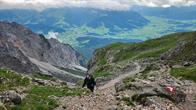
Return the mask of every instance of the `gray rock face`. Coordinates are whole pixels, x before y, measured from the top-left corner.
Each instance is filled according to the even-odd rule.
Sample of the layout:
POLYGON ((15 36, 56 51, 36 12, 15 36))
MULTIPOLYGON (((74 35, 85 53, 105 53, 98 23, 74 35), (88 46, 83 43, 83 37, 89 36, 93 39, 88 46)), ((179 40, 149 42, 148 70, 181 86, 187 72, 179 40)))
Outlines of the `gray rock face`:
POLYGON ((70 46, 71 45, 59 43, 56 39, 49 39, 50 49, 46 51, 43 55, 44 59, 46 59, 46 61, 53 65, 55 65, 61 67, 68 67, 72 65, 83 65, 85 60, 84 59, 80 59, 81 56, 70 46))
POLYGON ((20 50, 20 49, 17 48, 13 45, 15 44, 9 43, 11 42, 5 40, 5 39, 3 38, 8 36, 4 36, 1 32, 0 30, 0 67, 2 68, 6 68, 17 71, 18 72, 25 73, 29 73, 40 72, 38 68, 39 67, 37 67, 32 63, 30 61, 20 50))
POLYGON ((4 34, 4 42, 9 42, 13 44, 13 46, 19 49, 27 56, 35 58, 39 60, 44 60, 43 57, 43 53, 50 48, 50 46, 47 40, 42 36, 40 36, 34 33, 21 25, 20 25, 16 23, 0 22, 0 29, 2 34, 4 34))
POLYGON ((0 22, 0 67, 6 68, 17 71, 18 72, 27 73, 31 73, 40 72, 39 68, 30 61, 29 58, 33 58, 40 61, 45 62, 46 62, 57 67, 69 68, 73 66, 74 65, 82 66, 86 63, 85 62, 84 58, 73 49, 70 45, 66 45, 61 43, 54 39, 50 39, 50 40, 46 39, 43 35, 39 35, 34 33, 26 28, 16 23, 0 22))

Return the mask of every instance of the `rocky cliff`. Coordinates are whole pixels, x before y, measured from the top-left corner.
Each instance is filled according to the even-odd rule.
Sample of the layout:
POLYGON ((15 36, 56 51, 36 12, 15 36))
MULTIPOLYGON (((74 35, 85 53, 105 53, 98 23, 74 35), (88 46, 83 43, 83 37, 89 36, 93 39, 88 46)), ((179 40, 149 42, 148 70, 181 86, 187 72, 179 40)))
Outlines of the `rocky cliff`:
POLYGON ((80 65, 85 66, 85 60, 78 52, 73 49, 70 45, 66 44, 59 43, 56 39, 50 39, 48 40, 50 47, 50 49, 49 49, 45 52, 43 56, 46 61, 52 63, 50 64, 55 65, 61 67, 72 67, 74 65, 80 65))
POLYGON ((4 22, 0 22, 0 67, 5 68, 7 68, 18 72, 31 74, 29 73, 42 73, 52 75, 55 73, 56 76, 63 77, 60 75, 56 75, 56 73, 61 74, 62 74, 60 69, 58 68, 65 68, 76 69, 74 68, 85 66, 85 59, 69 45, 67 44, 63 44, 54 39, 46 39, 43 35, 39 35, 26 28, 23 26, 13 22, 14 23, 4 22), (59 72, 55 71, 50 71, 47 66, 48 65, 55 67, 59 72), (47 63, 44 66, 43 63, 47 63))

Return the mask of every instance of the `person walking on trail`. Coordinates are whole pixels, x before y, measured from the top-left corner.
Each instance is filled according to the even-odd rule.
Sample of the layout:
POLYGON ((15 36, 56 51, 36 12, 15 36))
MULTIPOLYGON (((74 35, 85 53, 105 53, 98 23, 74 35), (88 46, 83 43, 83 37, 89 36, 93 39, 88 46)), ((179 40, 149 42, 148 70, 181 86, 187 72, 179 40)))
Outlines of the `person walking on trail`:
POLYGON ((95 89, 96 83, 94 78, 91 74, 87 74, 84 80, 84 82, 82 87, 88 86, 86 87, 92 91, 90 92, 94 92, 94 87, 95 89))

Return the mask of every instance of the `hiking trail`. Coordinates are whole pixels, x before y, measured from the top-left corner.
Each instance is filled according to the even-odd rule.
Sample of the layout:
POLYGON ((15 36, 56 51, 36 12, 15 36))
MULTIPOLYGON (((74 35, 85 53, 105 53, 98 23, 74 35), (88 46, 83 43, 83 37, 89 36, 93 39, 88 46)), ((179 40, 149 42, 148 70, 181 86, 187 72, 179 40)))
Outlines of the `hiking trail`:
POLYGON ((116 91, 115 90, 115 83, 119 82, 125 78, 130 76, 135 75, 135 74, 140 72, 141 67, 138 63, 134 63, 135 66, 136 64, 136 68, 133 70, 125 74, 123 74, 106 83, 106 84, 96 89, 94 93, 86 96, 70 97, 64 97, 60 98, 59 102, 61 106, 55 109, 56 110, 91 110, 108 110, 106 109, 111 108, 117 105, 117 102, 115 96, 116 91))

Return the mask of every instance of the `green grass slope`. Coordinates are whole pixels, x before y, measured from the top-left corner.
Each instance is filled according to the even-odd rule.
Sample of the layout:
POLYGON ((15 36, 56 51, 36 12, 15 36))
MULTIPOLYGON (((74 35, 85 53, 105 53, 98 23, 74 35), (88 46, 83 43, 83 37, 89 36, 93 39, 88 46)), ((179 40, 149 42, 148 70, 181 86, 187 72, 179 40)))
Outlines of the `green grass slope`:
MULTIPOLYGON (((58 106, 58 105, 57 101, 58 97, 69 96, 78 96, 88 94, 88 91, 84 90, 86 89, 74 88, 68 88, 67 85, 61 86, 62 87, 52 86, 44 86, 38 85, 32 82, 30 78, 17 73, 12 72, 7 70, 0 69, 0 78, 5 80, 1 81, 3 82, 0 82, 0 94, 1 94, 6 91, 13 90, 24 89, 24 94, 26 94, 25 98, 23 99, 21 104, 13 106, 5 105, 4 106, 9 110, 51 110, 58 106), (57 99, 54 98, 57 97, 57 99)), ((56 80, 53 78, 51 78, 47 76, 34 75, 36 76, 32 76, 31 78, 36 78, 44 80, 56 80)), ((0 110, 2 109, 3 110, 3 106, 0 105, 0 110)))
POLYGON ((115 43, 107 46, 103 48, 97 49, 94 53, 93 59, 90 60, 89 64, 89 68, 92 68, 96 66, 96 69, 94 70, 94 74, 100 73, 101 74, 97 76, 103 76, 101 75, 102 73, 111 72, 104 69, 102 68, 104 67, 108 67, 108 65, 113 64, 120 64, 127 61, 140 59, 147 58, 158 58, 163 54, 167 52, 171 49, 175 48, 183 42, 186 42, 186 44, 183 48, 183 49, 178 52, 179 54, 170 57, 169 60, 173 60, 174 62, 182 60, 190 60, 196 54, 196 50, 194 50, 193 43, 196 42, 196 31, 193 32, 180 33, 176 33, 168 35, 167 35, 157 39, 148 40, 144 42, 132 44, 124 43, 115 43))
POLYGON ((194 65, 195 66, 186 67, 176 68, 172 68, 170 72, 170 74, 177 78, 180 78, 190 80, 194 80, 192 81, 196 82, 196 66, 194 65))

